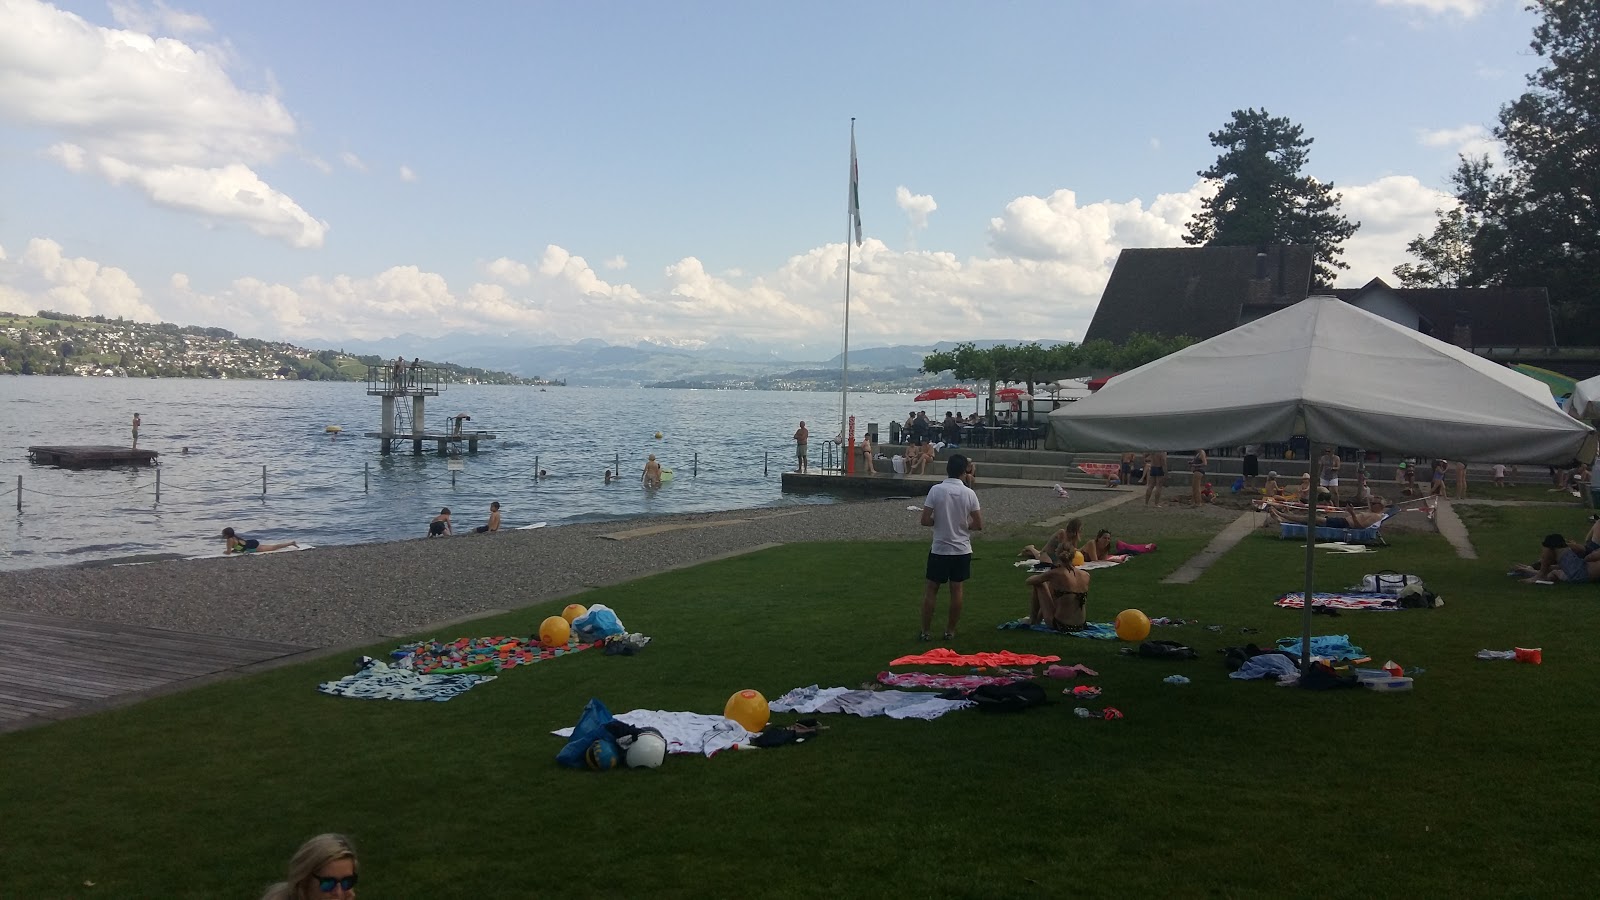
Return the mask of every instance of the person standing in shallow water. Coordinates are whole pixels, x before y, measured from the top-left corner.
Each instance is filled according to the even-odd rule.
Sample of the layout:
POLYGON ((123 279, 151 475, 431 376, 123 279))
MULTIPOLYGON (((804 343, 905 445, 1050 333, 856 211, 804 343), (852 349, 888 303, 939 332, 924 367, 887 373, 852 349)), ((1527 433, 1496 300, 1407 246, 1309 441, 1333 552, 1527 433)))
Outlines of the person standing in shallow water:
POLYGON ((141 426, 141 415, 137 412, 133 414, 132 425, 132 448, 135 449, 137 448, 139 430, 141 426))

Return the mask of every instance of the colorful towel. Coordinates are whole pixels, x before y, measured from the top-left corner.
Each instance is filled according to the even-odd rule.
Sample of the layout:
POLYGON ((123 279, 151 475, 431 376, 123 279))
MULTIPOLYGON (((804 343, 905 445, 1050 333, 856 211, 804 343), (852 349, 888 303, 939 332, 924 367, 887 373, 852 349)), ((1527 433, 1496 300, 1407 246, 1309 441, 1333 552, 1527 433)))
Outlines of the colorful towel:
MULTIPOLYGON (((1314 592, 1313 597, 1313 608, 1320 607, 1344 610, 1364 610, 1393 611, 1401 608, 1393 595, 1378 593, 1351 592, 1339 593, 1314 592)), ((1303 592, 1292 592, 1283 595, 1273 602, 1277 607, 1303 609, 1303 592)))
POLYGON ((603 643, 583 643, 573 634, 565 648, 547 648, 523 638, 502 636, 463 638, 447 642, 428 641, 404 645, 391 652, 396 665, 421 673, 462 674, 464 669, 476 672, 492 672, 572 654, 603 643))
POLYGON ((929 666, 981 666, 985 667, 1020 666, 1059 662, 1060 656, 1043 656, 1031 654, 1019 654, 1008 651, 984 652, 963 655, 946 648, 938 648, 922 654, 905 656, 891 661, 890 666, 916 665, 929 666))
POLYGON ((496 676, 475 674, 445 675, 422 674, 408 669, 375 661, 363 670, 335 681, 318 684, 318 691, 329 695, 356 698, 445 702, 481 683, 494 680, 496 676))
POLYGON ((1053 665, 1045 670, 1045 677, 1069 679, 1075 678, 1079 675, 1090 676, 1098 676, 1098 672, 1081 664, 1076 664, 1069 666, 1053 665))
MULTIPOLYGON (((1347 635, 1325 635, 1311 637, 1311 656, 1332 659, 1348 658, 1357 659, 1365 656, 1364 651, 1358 646, 1352 645, 1347 635)), ((1277 648, 1298 656, 1301 651, 1301 639, 1297 637, 1288 637, 1277 640, 1277 648)))
POLYGON ((877 679, 879 683, 893 687, 971 690, 982 685, 1003 685, 1030 679, 1029 675, 1016 673, 1000 675, 949 675, 919 672, 897 673, 886 671, 878 673, 877 679))
POLYGON ((1031 624, 1026 617, 1000 624, 997 628, 1001 630, 1028 630, 1037 632, 1101 640, 1117 640, 1114 625, 1108 623, 1089 623, 1079 630, 1071 631, 1060 631, 1043 624, 1031 624))
MULTIPOLYGON (((722 716, 684 712, 637 709, 613 716, 614 720, 638 727, 652 727, 660 731, 667 744, 668 752, 674 754, 699 754, 709 757, 726 749, 749 749, 748 742, 754 735, 735 722, 722 716)), ((569 726, 551 733, 569 739, 575 729, 569 726)))

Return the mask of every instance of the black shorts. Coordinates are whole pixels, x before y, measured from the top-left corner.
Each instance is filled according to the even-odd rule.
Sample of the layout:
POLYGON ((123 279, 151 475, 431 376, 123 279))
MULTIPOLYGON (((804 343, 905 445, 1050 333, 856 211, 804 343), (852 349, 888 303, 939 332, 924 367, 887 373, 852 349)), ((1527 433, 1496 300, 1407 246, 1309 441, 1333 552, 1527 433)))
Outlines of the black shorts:
POLYGON ((1324 520, 1324 527, 1340 529, 1347 529, 1351 528, 1350 522, 1346 518, 1340 517, 1330 517, 1324 520))
POLYGON ((1132 467, 1130 463, 1124 462, 1119 464, 1119 479, 1121 483, 1125 484, 1129 483, 1132 473, 1132 467))
POLYGON ((1160 466, 1152 465, 1149 470, 1151 479, 1155 479, 1164 477, 1166 473, 1164 467, 1160 466))
POLYGON ((488 533, 489 529, 490 528, 486 525, 482 526, 478 526, 473 530, 477 533, 488 533))
POLYGON ((926 580, 942 585, 948 582, 960 583, 970 579, 971 553, 958 555, 943 555, 929 552, 926 568, 926 580))
POLYGON ((1259 476, 1259 470, 1258 457, 1254 454, 1243 456, 1242 473, 1245 477, 1253 478, 1259 476))
POLYGON ((429 523, 429 536, 442 536, 445 532, 445 523, 441 521, 433 521, 429 523))

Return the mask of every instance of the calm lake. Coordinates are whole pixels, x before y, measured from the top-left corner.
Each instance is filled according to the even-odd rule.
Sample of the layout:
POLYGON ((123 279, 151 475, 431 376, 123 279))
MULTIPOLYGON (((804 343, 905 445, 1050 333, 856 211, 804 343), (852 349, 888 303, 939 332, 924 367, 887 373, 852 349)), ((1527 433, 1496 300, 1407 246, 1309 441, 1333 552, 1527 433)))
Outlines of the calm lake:
MULTIPOLYGON (((793 463, 792 434, 802 418, 812 426, 812 465, 819 465, 823 443, 838 426, 840 395, 822 393, 453 385, 427 405, 428 430, 445 431, 447 416, 468 412, 472 426, 499 435, 452 471, 449 460, 432 451, 380 456, 377 440, 362 436, 379 428, 380 402, 357 383, 0 376, 0 508, 9 519, 0 530, 0 568, 13 569, 161 553, 200 554, 221 550, 220 530, 229 524, 248 537, 327 545, 420 537, 439 507, 451 506, 459 531, 484 523, 490 501, 501 501, 505 526, 721 510, 828 500, 781 494, 779 474, 793 463), (157 503, 155 467, 67 470, 29 464, 28 445, 128 445, 133 413, 142 414, 139 447, 160 451, 161 497, 157 503), (675 477, 657 490, 644 490, 639 478, 647 453, 655 453, 675 477), (620 461, 621 480, 605 486, 602 475, 620 461), (17 476, 22 476, 22 511, 16 511, 17 476), (329 424, 345 428, 335 440, 324 432, 329 424)), ((849 407, 861 434, 869 421, 887 425, 915 407, 909 395, 851 394, 849 407)))

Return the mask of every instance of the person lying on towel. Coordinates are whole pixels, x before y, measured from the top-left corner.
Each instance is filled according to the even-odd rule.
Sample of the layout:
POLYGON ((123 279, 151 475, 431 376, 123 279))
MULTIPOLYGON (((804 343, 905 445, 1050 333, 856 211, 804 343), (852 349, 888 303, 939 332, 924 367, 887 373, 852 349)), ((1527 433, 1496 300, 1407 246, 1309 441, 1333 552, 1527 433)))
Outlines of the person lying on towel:
POLYGON ((1042 549, 1030 544, 1022 549, 1018 554, 1019 558, 1033 559, 1052 564, 1063 555, 1070 561, 1075 554, 1083 553, 1079 549, 1083 527, 1082 519, 1074 518, 1067 522, 1064 528, 1056 531, 1042 549))
POLYGON ((1523 583, 1550 582, 1580 583, 1600 581, 1600 549, 1587 551, 1586 545, 1566 540, 1562 534, 1548 534, 1543 541, 1538 567, 1516 565, 1514 571, 1526 577, 1522 578, 1523 583))
MULTIPOLYGON (((1362 529, 1372 526, 1382 519, 1387 505, 1383 498, 1372 495, 1365 510, 1359 510, 1353 505, 1346 507, 1342 514, 1319 515, 1317 523, 1319 527, 1342 529, 1362 529)), ((1267 511, 1268 521, 1264 524, 1268 527, 1279 524, 1305 524, 1305 516, 1297 511, 1284 512, 1275 507, 1269 507, 1267 511)))

